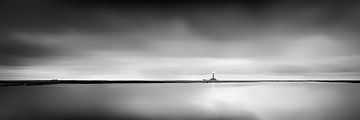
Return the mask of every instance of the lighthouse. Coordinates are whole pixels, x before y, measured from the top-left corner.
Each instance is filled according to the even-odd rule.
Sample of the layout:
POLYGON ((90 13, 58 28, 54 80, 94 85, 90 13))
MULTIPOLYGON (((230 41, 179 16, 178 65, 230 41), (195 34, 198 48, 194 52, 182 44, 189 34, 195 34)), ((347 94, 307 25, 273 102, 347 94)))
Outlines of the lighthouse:
POLYGON ((211 74, 211 78, 209 79, 203 79, 203 82, 207 83, 210 82, 214 82, 218 81, 215 77, 215 72, 212 72, 211 74))
POLYGON ((215 72, 212 72, 212 77, 208 80, 213 81, 217 81, 217 79, 215 77, 215 72))

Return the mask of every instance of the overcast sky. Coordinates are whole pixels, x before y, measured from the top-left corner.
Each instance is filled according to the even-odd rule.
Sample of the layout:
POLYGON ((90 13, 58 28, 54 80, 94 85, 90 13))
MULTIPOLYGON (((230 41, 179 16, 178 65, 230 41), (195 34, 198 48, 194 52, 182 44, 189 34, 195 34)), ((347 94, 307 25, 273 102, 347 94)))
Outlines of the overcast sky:
POLYGON ((241 79, 360 79, 360 3, 356 0, 308 0, 283 0, 272 1, 268 0, 226 1, 195 1, 191 2, 177 1, 148 1, 116 2, 109 0, 98 1, 94 0, 34 0, 30 1, 16 0, 0 1, 0 79, 145 79, 170 80, 181 79, 199 79, 210 78, 210 71, 215 71, 218 79, 236 80, 241 79))

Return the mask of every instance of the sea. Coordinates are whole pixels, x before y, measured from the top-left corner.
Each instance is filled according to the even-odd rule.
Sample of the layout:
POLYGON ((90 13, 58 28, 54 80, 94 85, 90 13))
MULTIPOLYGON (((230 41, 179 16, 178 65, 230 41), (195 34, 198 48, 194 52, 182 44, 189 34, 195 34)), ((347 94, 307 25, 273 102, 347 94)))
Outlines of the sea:
POLYGON ((273 82, 269 83, 263 82, 258 83, 148 83, 90 84, 61 84, 30 86, 6 86, 0 87, 0 119, 3 120, 360 120, 360 84, 356 83, 324 83, 294 82, 288 83, 284 82, 280 83, 273 82))

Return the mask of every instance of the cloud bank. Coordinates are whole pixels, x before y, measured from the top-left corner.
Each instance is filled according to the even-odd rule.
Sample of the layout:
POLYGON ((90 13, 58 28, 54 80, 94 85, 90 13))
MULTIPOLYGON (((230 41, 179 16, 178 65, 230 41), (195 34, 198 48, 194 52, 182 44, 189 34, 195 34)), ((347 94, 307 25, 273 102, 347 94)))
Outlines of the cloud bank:
POLYGON ((0 13, 3 17, 0 22, 0 79, 50 79, 54 78, 65 79, 201 79, 207 76, 209 71, 215 70, 222 79, 359 79, 360 75, 360 53, 358 36, 360 15, 360 3, 354 0, 338 1, 327 1, 323 0, 309 1, 283 1, 279 0, 269 1, 196 1, 192 2, 178 1, 170 2, 154 1, 150 2, 142 1, 131 2, 127 1, 120 2, 111 0, 99 1, 92 0, 88 1, 78 0, 72 1, 60 0, 50 1, 40 0, 28 2, 16 1, 2 1, 0 7, 0 13))

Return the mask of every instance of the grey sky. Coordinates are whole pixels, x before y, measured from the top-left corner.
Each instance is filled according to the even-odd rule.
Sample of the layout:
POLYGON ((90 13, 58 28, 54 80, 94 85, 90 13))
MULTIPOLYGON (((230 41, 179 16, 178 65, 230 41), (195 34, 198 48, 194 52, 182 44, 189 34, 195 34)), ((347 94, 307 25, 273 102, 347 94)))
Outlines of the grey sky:
POLYGON ((54 78, 63 79, 200 79, 208 77, 209 71, 217 71, 219 79, 360 79, 360 43, 358 34, 360 26, 360 3, 355 0, 335 1, 321 0, 309 1, 299 0, 283 1, 279 0, 271 1, 267 0, 245 1, 195 1, 191 2, 179 1, 164 2, 160 1, 131 1, 119 2, 108 0, 102 1, 88 0, 57 0, 51 1, 44 0, 26 1, 14 0, 0 2, 0 18, 0 79, 50 79, 54 78))

